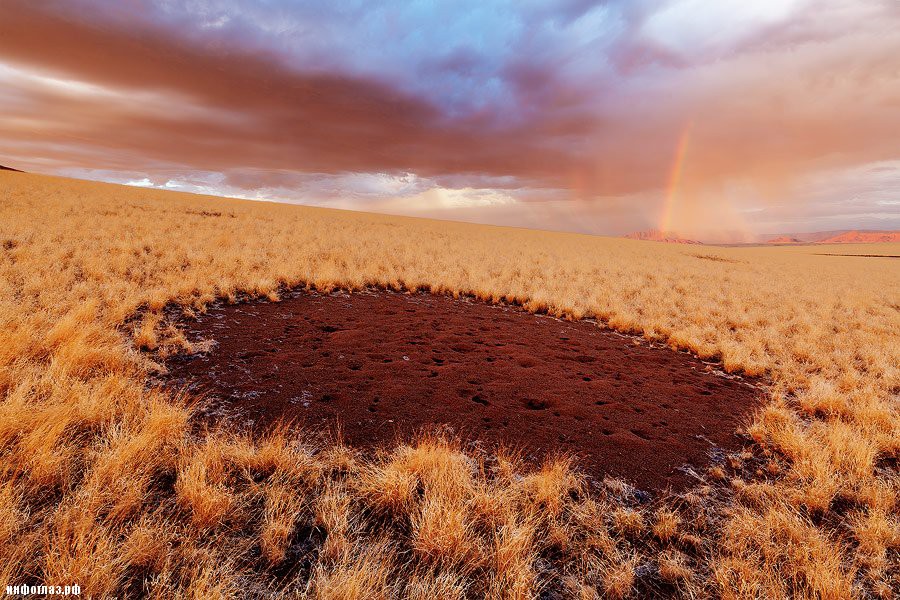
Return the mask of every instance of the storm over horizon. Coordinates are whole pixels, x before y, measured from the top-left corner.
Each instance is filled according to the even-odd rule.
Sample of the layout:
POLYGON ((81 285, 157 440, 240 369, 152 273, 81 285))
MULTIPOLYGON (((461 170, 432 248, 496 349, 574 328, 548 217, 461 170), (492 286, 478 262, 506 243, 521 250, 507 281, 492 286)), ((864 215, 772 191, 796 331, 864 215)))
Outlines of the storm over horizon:
POLYGON ((476 222, 615 235, 651 227, 708 237, 844 229, 900 229, 900 4, 890 0, 593 2, 578 0, 556 3, 500 1, 302 4, 291 2, 87 0, 33 2, 6 0, 0 9, 0 164, 43 173, 201 193, 476 222))

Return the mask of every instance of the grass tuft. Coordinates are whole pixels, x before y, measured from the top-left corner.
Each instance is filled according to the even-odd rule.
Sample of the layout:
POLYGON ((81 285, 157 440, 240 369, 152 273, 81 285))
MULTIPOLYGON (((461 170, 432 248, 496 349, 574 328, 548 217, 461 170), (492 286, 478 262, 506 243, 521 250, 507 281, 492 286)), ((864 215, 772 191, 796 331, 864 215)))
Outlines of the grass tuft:
POLYGON ((490 227, 213 198, 21 174, 0 174, 0 557, 0 582, 79 583, 89 597, 232 598, 251 594, 330 599, 433 598, 635 597, 662 582, 687 597, 756 598, 889 598, 897 595, 900 393, 900 261, 819 257, 803 247, 708 248, 695 257, 677 247, 568 234, 490 227), (486 458, 440 435, 362 455, 342 445, 324 446, 287 427, 257 440, 228 430, 199 432, 187 397, 163 393, 149 385, 159 366, 153 359, 177 353, 209 351, 213 343, 190 343, 168 318, 172 311, 199 314, 218 297, 233 302, 252 297, 278 301, 286 288, 358 289, 370 285, 520 303, 527 309, 565 318, 590 316, 619 331, 637 333, 722 363, 724 370, 768 376, 772 399, 747 423, 748 449, 725 470, 710 473, 708 487, 636 507, 634 489, 612 479, 597 486, 578 475, 577 464, 557 457, 534 471, 509 452, 486 458))

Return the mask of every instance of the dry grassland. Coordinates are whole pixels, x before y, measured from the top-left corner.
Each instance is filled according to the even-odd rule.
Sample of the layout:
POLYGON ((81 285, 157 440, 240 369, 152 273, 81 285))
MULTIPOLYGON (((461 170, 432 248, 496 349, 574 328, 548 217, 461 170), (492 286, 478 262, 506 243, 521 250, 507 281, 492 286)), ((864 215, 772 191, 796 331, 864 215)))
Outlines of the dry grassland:
MULTIPOLYGON (((900 413, 900 260, 812 255, 826 247, 700 248, 410 219, 193 196, 5 172, 0 179, 0 583, 78 584, 94 597, 245 597, 273 595, 329 599, 430 598, 636 597, 656 593, 688 597, 799 598, 891 597, 898 593, 900 413), (565 461, 550 461, 540 470, 527 470, 513 458, 469 456, 450 441, 435 438, 363 457, 344 447, 319 448, 289 432, 254 440, 224 432, 196 432, 183 402, 145 384, 155 365, 139 347, 162 353, 185 350, 185 338, 165 320, 162 308, 173 301, 189 312, 242 292, 277 299, 280 289, 304 284, 320 288, 378 286, 467 294, 573 317, 594 316, 621 330, 639 332, 707 357, 720 357, 727 369, 767 375, 773 381, 771 400, 747 427, 754 443, 726 469, 712 468, 692 492, 649 505, 630 502, 628 486, 612 480, 592 487, 565 461)), ((888 246, 841 247, 839 253, 900 254, 900 247, 888 246)))

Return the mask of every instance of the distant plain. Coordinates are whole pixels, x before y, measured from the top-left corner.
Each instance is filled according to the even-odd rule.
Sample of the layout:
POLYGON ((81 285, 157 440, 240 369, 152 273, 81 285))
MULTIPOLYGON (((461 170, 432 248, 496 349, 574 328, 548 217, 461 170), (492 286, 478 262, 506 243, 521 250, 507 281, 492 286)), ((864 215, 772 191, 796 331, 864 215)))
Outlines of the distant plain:
POLYGON ((179 194, 3 171, 0 175, 0 551, 0 581, 73 583, 94 596, 204 597, 425 598, 641 597, 651 595, 780 598, 890 597, 898 592, 900 411, 900 262, 900 244, 739 247, 686 246, 415 219, 179 194), (262 436, 192 428, 192 399, 149 385, 168 356, 210 350, 189 340, 170 315, 190 317, 218 300, 279 299, 285 291, 304 287, 324 292, 373 288, 468 296, 569 319, 591 318, 619 330, 720 362, 723 370, 769 379, 769 396, 747 425, 748 447, 703 474, 692 489, 648 504, 636 499, 627 482, 610 479, 591 487, 572 461, 554 456, 538 469, 511 456, 481 457, 440 435, 366 454, 341 445, 321 447, 293 429, 262 436))

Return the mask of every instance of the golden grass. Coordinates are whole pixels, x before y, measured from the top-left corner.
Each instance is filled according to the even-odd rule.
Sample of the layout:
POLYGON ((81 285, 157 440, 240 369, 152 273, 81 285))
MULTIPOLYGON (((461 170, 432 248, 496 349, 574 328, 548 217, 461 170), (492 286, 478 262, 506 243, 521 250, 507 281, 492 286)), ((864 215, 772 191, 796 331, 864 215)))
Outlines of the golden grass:
MULTIPOLYGON (((312 598, 534 598, 544 589, 575 598, 624 597, 661 593, 693 597, 814 598, 883 597, 898 593, 898 454, 900 450, 900 260, 816 255, 807 247, 689 249, 680 246, 255 203, 9 173, 0 175, 0 552, 0 583, 80 584, 92 596, 241 597, 252 595, 312 598), (263 439, 191 430, 186 403, 146 384, 157 366, 141 349, 164 354, 191 349, 163 311, 167 304, 198 312, 220 296, 233 300, 245 294, 277 300, 280 290, 301 284, 325 289, 373 286, 473 295, 570 318, 594 317, 614 327, 722 360, 726 369, 770 376, 773 397, 748 427, 754 445, 742 456, 730 458, 734 471, 710 473, 710 485, 648 507, 633 506, 621 482, 592 489, 566 461, 552 460, 531 472, 509 456, 486 462, 437 437, 363 457, 344 447, 315 448, 297 432, 281 431, 263 439)), ((894 247, 852 247, 856 254, 900 254, 894 247)))

